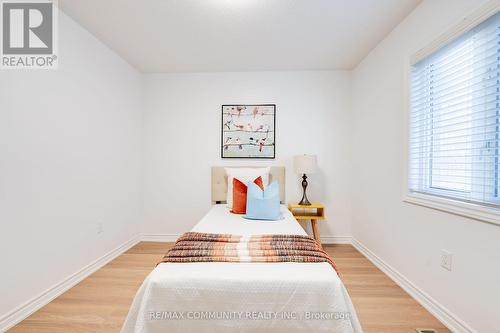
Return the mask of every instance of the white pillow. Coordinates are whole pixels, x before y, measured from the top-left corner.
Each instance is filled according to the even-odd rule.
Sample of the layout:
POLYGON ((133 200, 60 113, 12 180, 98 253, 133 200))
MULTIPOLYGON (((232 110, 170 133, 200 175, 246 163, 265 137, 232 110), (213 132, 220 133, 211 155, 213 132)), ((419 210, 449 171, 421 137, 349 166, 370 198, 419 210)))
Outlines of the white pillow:
POLYGON ((228 207, 232 209, 233 199, 233 178, 236 178, 244 183, 250 182, 261 176, 264 186, 267 186, 269 182, 270 167, 262 167, 260 168, 224 168, 228 178, 227 197, 226 202, 228 207))

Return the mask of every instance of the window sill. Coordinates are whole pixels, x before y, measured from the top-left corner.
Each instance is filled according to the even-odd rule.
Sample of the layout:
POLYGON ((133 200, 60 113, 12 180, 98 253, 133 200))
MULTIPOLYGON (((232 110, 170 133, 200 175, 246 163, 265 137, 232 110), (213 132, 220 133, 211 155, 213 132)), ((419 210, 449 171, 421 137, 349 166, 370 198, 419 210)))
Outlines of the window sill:
POLYGON ((430 195, 415 193, 407 193, 403 201, 408 203, 430 208, 449 213, 493 224, 500 225, 500 209, 497 209, 459 201, 455 200, 437 197, 430 195))

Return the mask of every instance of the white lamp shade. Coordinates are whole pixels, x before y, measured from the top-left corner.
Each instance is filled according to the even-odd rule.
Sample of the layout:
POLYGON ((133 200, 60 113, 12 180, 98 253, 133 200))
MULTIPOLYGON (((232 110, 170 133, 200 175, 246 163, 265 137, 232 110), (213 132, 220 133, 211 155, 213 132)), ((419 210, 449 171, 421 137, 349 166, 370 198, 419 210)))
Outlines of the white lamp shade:
POLYGON ((295 173, 300 174, 310 174, 316 172, 317 168, 317 159, 316 155, 297 155, 299 156, 294 156, 293 160, 294 168, 295 173))

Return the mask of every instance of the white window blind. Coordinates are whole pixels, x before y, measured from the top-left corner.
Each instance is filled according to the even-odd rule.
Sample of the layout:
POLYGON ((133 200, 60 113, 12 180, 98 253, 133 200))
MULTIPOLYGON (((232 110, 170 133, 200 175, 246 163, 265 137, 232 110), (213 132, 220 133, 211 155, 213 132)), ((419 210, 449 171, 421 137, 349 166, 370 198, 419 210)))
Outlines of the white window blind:
POLYGON ((411 97, 409 167, 409 191, 428 194, 486 205, 500 206, 499 186, 500 88, 500 12, 415 64, 411 68, 411 97))

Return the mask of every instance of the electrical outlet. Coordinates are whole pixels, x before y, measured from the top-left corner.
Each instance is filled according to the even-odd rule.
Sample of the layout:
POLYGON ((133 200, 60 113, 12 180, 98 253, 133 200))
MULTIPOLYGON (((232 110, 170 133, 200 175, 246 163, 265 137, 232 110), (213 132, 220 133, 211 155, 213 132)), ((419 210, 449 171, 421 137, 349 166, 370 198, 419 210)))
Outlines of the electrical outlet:
POLYGON ((449 252, 445 250, 441 250, 441 259, 440 263, 441 267, 442 267, 450 271, 452 270, 452 253, 449 252))
POLYGON ((104 231, 104 226, 102 222, 98 222, 100 223, 97 223, 97 234, 102 234, 104 231))

